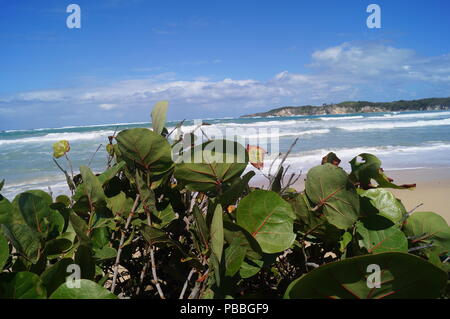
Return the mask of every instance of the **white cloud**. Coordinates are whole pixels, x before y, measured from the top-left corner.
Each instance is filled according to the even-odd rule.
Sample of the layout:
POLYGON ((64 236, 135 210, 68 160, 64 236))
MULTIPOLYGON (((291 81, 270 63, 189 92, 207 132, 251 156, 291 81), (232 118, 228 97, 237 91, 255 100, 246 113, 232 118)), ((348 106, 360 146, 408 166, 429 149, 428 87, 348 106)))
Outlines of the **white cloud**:
POLYGON ((414 50, 394 47, 381 44, 363 43, 344 43, 340 45, 313 52, 308 73, 294 73, 283 71, 264 81, 252 79, 232 79, 214 80, 204 77, 197 77, 190 80, 179 81, 175 73, 164 73, 150 77, 120 81, 107 86, 58 90, 46 90, 20 93, 11 98, 0 100, 4 103, 13 102, 51 102, 77 105, 94 103, 104 110, 140 105, 147 105, 153 101, 164 99, 170 101, 172 105, 203 107, 205 110, 226 108, 234 115, 235 112, 246 113, 241 108, 267 108, 272 106, 332 102, 351 99, 370 99, 387 100, 420 96, 448 96, 450 91, 450 55, 430 57, 421 57, 414 50))
POLYGON ((117 104, 105 103, 104 104, 100 104, 99 107, 102 109, 107 110, 111 110, 118 107, 118 105, 117 104))

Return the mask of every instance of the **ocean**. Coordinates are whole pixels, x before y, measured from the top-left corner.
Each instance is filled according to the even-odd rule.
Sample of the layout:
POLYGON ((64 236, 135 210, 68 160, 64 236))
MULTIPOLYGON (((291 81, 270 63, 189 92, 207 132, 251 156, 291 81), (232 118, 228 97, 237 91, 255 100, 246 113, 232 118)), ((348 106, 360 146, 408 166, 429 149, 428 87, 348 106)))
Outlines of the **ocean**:
MULTIPOLYGON (((373 153, 381 159, 385 170, 396 170, 438 168, 450 168, 450 112, 431 112, 379 113, 258 118, 241 118, 209 119, 203 121, 212 125, 202 126, 206 135, 218 136, 218 132, 227 132, 239 129, 239 135, 249 144, 256 145, 256 136, 269 139, 269 144, 277 140, 279 152, 286 152, 296 137, 300 138, 285 163, 290 166, 290 172, 303 172, 304 176, 308 169, 320 163, 322 157, 332 150, 342 159, 341 166, 345 169, 349 169, 349 160, 361 153, 373 153)), ((105 147, 108 142, 108 136, 113 135, 114 131, 137 127, 151 127, 151 123, 123 123, 103 125, 0 131, 0 180, 5 178, 5 185, 1 193, 11 200, 17 193, 31 189, 51 190, 54 196, 68 192, 64 176, 52 161, 52 143, 64 139, 70 142, 71 148, 69 155, 76 173, 80 165, 88 165, 92 158, 91 168, 97 173, 105 170, 107 159, 105 147), (101 143, 99 151, 92 157, 101 143)), ((196 126, 194 121, 185 121, 181 129, 185 133, 193 130, 196 126)), ((167 122, 168 131, 176 126, 177 122, 167 122)), ((270 162, 268 158, 262 171, 267 173, 270 162)), ((59 158, 61 165, 67 167, 65 159, 59 158)), ((202 135, 198 129, 195 134, 202 135)), ((256 179, 263 177, 259 174, 256 179)))

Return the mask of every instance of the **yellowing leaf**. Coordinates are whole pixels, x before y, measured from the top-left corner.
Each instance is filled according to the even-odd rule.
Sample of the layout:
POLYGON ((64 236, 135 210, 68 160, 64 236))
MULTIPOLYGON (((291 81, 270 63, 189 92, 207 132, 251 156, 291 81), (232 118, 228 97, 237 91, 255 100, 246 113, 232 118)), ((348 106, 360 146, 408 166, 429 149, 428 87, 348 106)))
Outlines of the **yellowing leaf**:
POLYGON ((68 141, 66 140, 61 140, 53 144, 53 155, 55 158, 59 158, 63 156, 68 152, 70 151, 70 145, 68 141))

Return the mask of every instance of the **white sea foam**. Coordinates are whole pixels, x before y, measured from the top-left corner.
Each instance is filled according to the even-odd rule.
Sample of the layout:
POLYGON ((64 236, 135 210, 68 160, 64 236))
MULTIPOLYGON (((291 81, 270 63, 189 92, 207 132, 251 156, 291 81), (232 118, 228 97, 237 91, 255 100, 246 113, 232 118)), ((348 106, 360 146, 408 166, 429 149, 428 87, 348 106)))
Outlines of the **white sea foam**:
POLYGON ((342 126, 337 126, 337 128, 349 131, 357 131, 379 129, 384 129, 407 128, 414 127, 437 126, 443 126, 450 125, 450 117, 449 119, 435 120, 425 120, 410 122, 378 122, 362 124, 356 125, 354 124, 342 126))
POLYGON ((77 141, 82 140, 92 140, 104 138, 114 133, 114 131, 107 131, 104 130, 100 131, 78 132, 71 132, 51 133, 41 136, 28 137, 19 139, 4 139, 0 140, 0 145, 4 145, 24 143, 42 143, 53 142, 61 140, 69 140, 69 142, 77 141))
POLYGON ((260 138, 258 139, 264 138, 285 137, 290 136, 294 137, 299 136, 309 135, 322 134, 326 134, 330 132, 330 130, 328 129, 319 129, 315 130, 300 131, 280 132, 257 132, 254 134, 244 134, 238 135, 243 138, 260 138))
POLYGON ((450 111, 445 111, 443 112, 435 112, 425 113, 427 112, 419 113, 389 113, 385 114, 382 116, 368 116, 367 119, 387 119, 408 118, 424 118, 437 117, 446 116, 450 117, 450 111))
POLYGON ((337 117, 319 117, 318 119, 322 120, 323 121, 330 121, 347 120, 362 119, 365 117, 361 115, 357 115, 359 116, 355 116, 337 117))

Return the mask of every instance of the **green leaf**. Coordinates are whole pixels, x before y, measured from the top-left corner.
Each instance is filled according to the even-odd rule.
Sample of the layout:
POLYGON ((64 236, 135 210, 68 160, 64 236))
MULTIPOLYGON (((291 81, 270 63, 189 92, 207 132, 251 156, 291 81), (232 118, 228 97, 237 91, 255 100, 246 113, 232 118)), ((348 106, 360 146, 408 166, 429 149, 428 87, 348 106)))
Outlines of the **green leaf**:
POLYGON ((0 299, 46 299, 47 294, 45 288, 42 283, 40 278, 36 274, 29 272, 19 272, 15 273, 0 273, 0 299))
POLYGON ((69 217, 71 225, 76 233, 79 240, 81 244, 85 244, 90 242, 90 240, 87 234, 88 234, 88 226, 84 220, 80 217, 74 213, 72 212, 69 217))
POLYGON ((172 222, 172 221, 177 219, 176 215, 173 209, 171 204, 168 204, 164 209, 157 211, 153 214, 155 218, 152 223, 159 228, 163 228, 172 222))
POLYGON ((212 251, 217 257, 219 263, 221 262, 224 242, 223 218, 223 212, 222 207, 219 203, 215 208, 210 229, 210 246, 212 251))
POLYGON ((49 229, 48 221, 52 212, 50 205, 52 201, 50 197, 46 193, 39 191, 27 191, 16 196, 13 202, 14 207, 19 211, 23 219, 29 227, 38 232, 42 233, 46 233, 49 229))
POLYGON ((90 237, 92 242, 92 247, 95 248, 102 248, 110 244, 111 235, 110 230, 108 227, 100 227, 93 229, 93 230, 90 237))
POLYGON ((80 166, 80 172, 82 176, 83 180, 83 193, 88 199, 91 212, 93 212, 95 207, 106 200, 106 197, 103 190, 102 185, 95 175, 92 172, 89 167, 85 166, 80 166))
POLYGON ((398 298, 402 299, 425 298, 439 298, 447 285, 447 274, 443 271, 422 258, 406 253, 388 252, 386 253, 360 256, 326 264, 319 267, 292 282, 286 290, 284 297, 293 299, 304 298, 366 299, 398 298), (381 288, 371 288, 367 286, 368 277, 374 273, 367 269, 369 265, 378 265, 381 271, 380 276, 381 288))
POLYGON ((9 240, 16 250, 33 263, 35 263, 39 260, 41 247, 39 234, 32 229, 26 224, 5 224, 2 229, 5 235, 9 240))
POLYGON ((153 190, 145 182, 140 174, 136 174, 136 182, 138 190, 140 197, 140 199, 145 210, 150 211, 155 211, 156 209, 156 203, 155 194, 153 190))
POLYGON ((309 200, 304 192, 303 193, 295 194, 297 195, 289 200, 289 204, 290 203, 294 211, 301 231, 306 233, 313 229, 317 229, 318 227, 326 222, 326 220, 324 217, 320 217, 317 213, 313 211, 309 200))
POLYGON ((112 212, 115 216, 122 216, 127 217, 130 212, 131 212, 134 202, 135 201, 131 198, 127 198, 125 193, 121 191, 118 195, 115 196, 110 198, 106 198, 107 206, 112 212))
POLYGON ((320 208, 328 222, 340 229, 346 229, 352 226, 357 219, 359 215, 360 206, 359 202, 359 198, 354 187, 348 181, 348 176, 344 170, 329 163, 324 164, 313 168, 308 172, 305 187, 306 194, 309 199, 316 206, 316 210, 320 208))
POLYGON ((222 207, 226 207, 229 205, 234 205, 248 187, 248 184, 251 178, 255 175, 255 171, 248 171, 244 176, 234 179, 230 186, 221 194, 219 198, 219 202, 221 203, 222 207))
POLYGON ((80 245, 77 250, 75 254, 75 263, 79 265, 81 270, 81 278, 84 279, 94 279, 95 273, 95 263, 92 250, 89 246, 85 245, 80 245))
POLYGON ((11 223, 12 221, 13 207, 9 200, 1 195, 0 196, 0 224, 2 224, 11 223))
POLYGON ((245 247, 246 251, 246 256, 253 259, 260 259, 263 254, 261 248, 259 244, 253 236, 246 230, 242 227, 234 223, 228 221, 224 221, 224 237, 227 243, 231 245, 233 244, 245 247))
POLYGON ((69 197, 65 195, 60 195, 56 197, 55 201, 56 203, 60 203, 64 205, 65 207, 69 207, 71 203, 71 201, 69 197))
POLYGON ((245 279, 249 278, 255 275, 260 271, 264 264, 264 260, 258 260, 247 258, 243 260, 239 273, 242 278, 245 279))
POLYGON ((93 249, 94 253, 94 257, 96 261, 103 261, 114 258, 117 256, 117 251, 116 249, 111 247, 105 246, 104 248, 98 249, 95 248, 93 249))
POLYGON ((47 294, 49 296, 62 284, 66 282, 66 278, 71 274, 67 272, 69 265, 74 264, 74 261, 70 258, 65 258, 60 260, 45 270, 41 275, 41 279, 43 284, 46 288, 47 294))
POLYGON ((414 244, 418 244, 422 245, 427 244, 432 244, 435 252, 439 254, 450 252, 450 228, 444 218, 437 214, 432 212, 414 212, 406 221, 403 230, 407 236, 412 237, 410 241, 414 244))
POLYGON ((379 253, 392 251, 407 252, 408 250, 408 242, 404 233, 388 219, 382 216, 377 215, 373 215, 362 219, 363 220, 357 222, 356 227, 356 231, 362 236, 362 246, 370 253, 379 253))
POLYGON ((135 128, 121 131, 116 137, 118 148, 120 155, 127 163, 129 167, 134 167, 134 165, 144 170, 151 175, 157 175, 166 172, 171 168, 173 164, 171 156, 171 150, 170 145, 167 140, 160 135, 146 128, 135 128))
POLYGON ((232 141, 222 140, 214 140, 195 147, 186 151, 178 164, 175 167, 174 175, 178 182, 182 183, 187 189, 195 191, 206 192, 210 191, 218 194, 222 188, 222 184, 229 181, 236 176, 240 176, 247 166, 248 160, 248 155, 246 149, 238 143, 232 141))
POLYGON ((181 247, 180 243, 170 238, 166 232, 160 229, 155 228, 147 225, 144 225, 141 229, 141 233, 146 241, 152 245, 163 244, 176 247, 184 256, 188 256, 188 254, 184 251, 182 245, 181 247))
POLYGON ((7 240, 0 232, 0 274, 2 271, 4 266, 5 266, 10 254, 9 245, 7 240))
POLYGON ((242 245, 240 238, 235 238, 229 246, 225 250, 225 276, 233 277, 239 270, 246 256, 247 251, 247 247, 242 245))
POLYGON ((206 223, 206 221, 203 215, 200 211, 198 207, 199 206, 194 206, 193 209, 193 214, 195 221, 194 227, 197 231, 197 232, 200 237, 201 242, 205 249, 208 245, 210 237, 210 233, 206 223))
POLYGON ((94 282, 86 279, 82 279, 79 281, 80 287, 69 288, 65 282, 57 288, 50 297, 50 299, 117 299, 117 297, 106 289, 94 282))
MULTIPOLYGON (((104 172, 97 176, 95 176, 98 181, 100 184, 100 186, 104 186, 104 185, 118 174, 118 172, 127 164, 123 161, 121 161, 104 172)), ((78 186, 73 197, 73 201, 77 201, 85 195, 86 195, 86 191, 85 189, 86 185, 87 184, 83 183, 79 185, 78 186)), ((89 173, 86 174, 90 175, 89 173)), ((98 185, 97 188, 98 190, 98 185)))
POLYGON ((417 185, 413 184, 397 185, 393 183, 391 179, 385 175, 381 167, 381 161, 375 156, 371 154, 366 153, 362 153, 357 156, 350 161, 352 171, 350 175, 350 180, 354 183, 359 183, 363 189, 367 189, 373 187, 372 182, 371 184, 372 179, 376 181, 379 187, 399 189, 413 188, 417 185), (358 161, 358 157, 361 157, 363 161, 361 162, 358 161))
MULTIPOLYGON (((403 222, 406 211, 403 205, 391 192, 386 189, 382 188, 374 188, 376 189, 362 190, 358 190, 359 196, 369 199, 370 203, 373 207, 365 208, 368 209, 372 209, 380 215, 389 219, 396 224, 403 222)), ((367 213, 371 213, 368 210, 367 213)))
POLYGON ((283 174, 284 168, 281 166, 277 173, 273 182, 271 186, 271 190, 275 192, 279 192, 281 189, 282 178, 283 174))
POLYGON ((273 253, 280 252, 290 247, 293 243, 295 239, 295 235, 293 231, 293 222, 295 215, 290 205, 282 199, 279 195, 272 191, 256 190, 241 200, 237 209, 237 224, 241 226, 249 232, 257 241, 261 247, 262 251, 266 253, 273 253))
POLYGON ((118 174, 126 164, 124 161, 121 161, 105 171, 98 176, 97 177, 102 186, 104 186, 104 185, 118 174))
POLYGON ((61 254, 69 250, 72 246, 72 242, 69 238, 60 237, 45 242, 45 253, 48 257, 49 259, 58 257, 61 254))
POLYGON ((70 151, 70 145, 68 141, 66 140, 61 140, 53 144, 53 155, 55 158, 59 158, 63 156, 68 152, 70 151))
POLYGON ((166 116, 168 108, 168 101, 160 101, 155 104, 151 114, 152 120, 153 131, 158 134, 161 134, 165 125, 166 120, 166 116))
POLYGON ((351 241, 353 237, 352 237, 351 233, 347 232, 345 232, 341 238, 339 242, 339 246, 341 247, 339 249, 343 254, 346 250, 346 248, 351 241))

